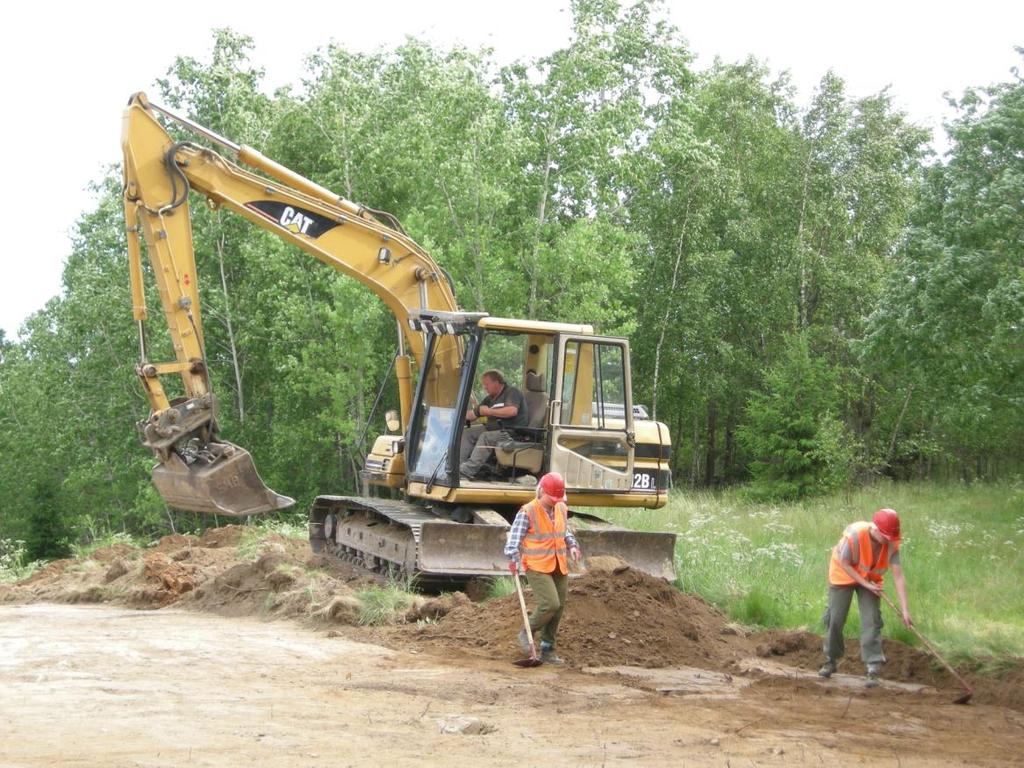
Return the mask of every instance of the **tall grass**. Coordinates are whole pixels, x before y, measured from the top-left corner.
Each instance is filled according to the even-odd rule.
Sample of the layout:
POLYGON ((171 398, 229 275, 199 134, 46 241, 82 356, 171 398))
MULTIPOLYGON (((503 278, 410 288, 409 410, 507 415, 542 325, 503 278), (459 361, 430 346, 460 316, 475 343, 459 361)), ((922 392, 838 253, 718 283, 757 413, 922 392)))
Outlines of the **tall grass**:
POLYGON ((359 615, 359 623, 363 625, 375 626, 393 623, 411 606, 416 597, 415 579, 389 578, 388 583, 380 587, 371 587, 357 591, 355 595, 360 604, 359 615))
POLYGON ((72 543, 70 547, 71 551, 71 557, 77 560, 84 559, 101 549, 119 545, 123 545, 135 548, 144 546, 141 540, 125 532, 115 532, 103 534, 92 532, 89 541, 85 543, 72 543))
POLYGON ((505 576, 492 578, 488 585, 486 593, 486 599, 496 599, 517 593, 513 577, 505 576))
MULTIPOLYGON (((679 588, 699 594, 737 620, 766 627, 805 628, 820 633, 829 553, 848 523, 869 518, 880 506, 894 507, 901 515, 903 542, 900 555, 907 580, 910 609, 918 630, 957 657, 1024 655, 1024 487, 1020 482, 984 485, 942 484, 880 484, 856 492, 785 504, 751 503, 739 490, 716 493, 675 491, 666 507, 659 510, 604 510, 609 518, 635 529, 678 532, 675 560, 679 588)), ((885 634, 913 644, 915 639, 892 612, 884 607, 885 634)), ((860 620, 852 610, 846 634, 857 637, 860 620)), ((886 581, 887 591, 896 600, 890 577, 886 581)))

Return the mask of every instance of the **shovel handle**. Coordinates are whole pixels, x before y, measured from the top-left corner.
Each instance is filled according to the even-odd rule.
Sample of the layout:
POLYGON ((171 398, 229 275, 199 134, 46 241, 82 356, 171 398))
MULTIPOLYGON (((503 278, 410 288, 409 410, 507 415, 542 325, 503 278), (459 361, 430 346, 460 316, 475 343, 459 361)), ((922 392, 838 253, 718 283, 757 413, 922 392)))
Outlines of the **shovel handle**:
MULTIPOLYGON (((953 667, 924 636, 912 623, 909 628, 924 645, 935 658, 942 663, 945 667, 956 679, 968 694, 973 695, 973 691, 964 679, 953 667)), ((885 593, 881 591, 880 595, 893 611, 899 613, 899 609, 885 593)))
POLYGON ((510 567, 512 571, 512 577, 515 581, 516 589, 524 623, 524 627, 529 640, 531 659, 537 659, 537 653, 532 631, 529 624, 529 619, 524 596, 521 584, 515 564, 513 562, 510 567))

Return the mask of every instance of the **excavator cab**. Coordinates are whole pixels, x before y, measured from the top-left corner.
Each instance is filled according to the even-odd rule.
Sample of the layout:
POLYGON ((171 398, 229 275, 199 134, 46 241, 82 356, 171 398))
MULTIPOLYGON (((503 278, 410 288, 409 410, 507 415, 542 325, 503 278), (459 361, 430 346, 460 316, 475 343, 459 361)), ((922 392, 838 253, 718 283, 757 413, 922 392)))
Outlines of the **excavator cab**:
POLYGON ((407 439, 408 495, 426 502, 442 519, 420 521, 417 530, 417 555, 420 572, 475 575, 500 573, 504 567, 500 553, 512 517, 520 506, 534 497, 538 478, 548 470, 564 475, 570 502, 570 523, 588 556, 613 555, 646 572, 672 579, 675 535, 627 530, 594 516, 576 511, 582 506, 660 506, 667 491, 668 436, 656 422, 647 421, 638 427, 644 434, 643 452, 654 460, 637 460, 637 429, 632 401, 628 343, 625 339, 593 335, 590 327, 486 317, 459 323, 458 313, 413 312, 426 336, 426 375, 418 384, 407 439), (527 410, 527 426, 507 430, 509 439, 485 447, 493 452, 484 477, 460 478, 462 432, 468 428, 466 413, 482 395, 478 388, 484 371, 500 370, 507 384, 522 389, 527 410), (429 372, 446 368, 459 371, 458 387, 443 387, 429 372), (436 356, 459 353, 445 365, 436 356))
MULTIPOLYGON (((589 327, 484 317, 461 323, 451 320, 458 313, 448 313, 447 319, 419 325, 427 329, 427 371, 456 368, 460 371, 458 387, 443 387, 428 375, 420 384, 415 400, 419 405, 410 424, 409 468, 411 480, 453 488, 474 487, 479 483, 459 477, 461 435, 468 427, 464 414, 484 398, 478 387, 485 371, 500 370, 507 385, 518 388, 523 395, 527 423, 502 431, 507 439, 491 447, 483 480, 491 488, 497 485, 531 486, 543 472, 558 471, 565 477, 570 494, 628 494, 634 491, 634 463, 636 435, 634 430, 628 343, 625 339, 594 336, 589 327), (435 359, 458 352, 458 362, 435 359)), ((657 482, 639 483, 639 490, 657 492, 657 482)))

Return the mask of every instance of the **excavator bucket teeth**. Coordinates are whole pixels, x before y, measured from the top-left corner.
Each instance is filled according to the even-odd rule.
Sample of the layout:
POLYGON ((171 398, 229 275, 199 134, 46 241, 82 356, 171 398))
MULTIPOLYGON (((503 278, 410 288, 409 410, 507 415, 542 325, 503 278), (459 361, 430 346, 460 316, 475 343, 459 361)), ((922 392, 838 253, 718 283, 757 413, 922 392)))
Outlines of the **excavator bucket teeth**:
POLYGON ((508 572, 508 560, 502 555, 508 531, 508 526, 438 522, 424 522, 420 529, 419 570, 427 574, 448 574, 456 576, 500 575, 508 572))
POLYGON ((670 581, 675 580, 674 557, 676 535, 670 533, 646 532, 615 528, 577 530, 574 534, 586 558, 601 556, 615 557, 623 561, 633 568, 670 581))
POLYGON ((278 494, 266 487, 259 476, 251 456, 246 450, 226 442, 225 449, 213 462, 187 464, 173 453, 169 460, 154 467, 151 479, 167 504, 177 509, 237 517, 269 512, 294 505, 294 499, 278 494))

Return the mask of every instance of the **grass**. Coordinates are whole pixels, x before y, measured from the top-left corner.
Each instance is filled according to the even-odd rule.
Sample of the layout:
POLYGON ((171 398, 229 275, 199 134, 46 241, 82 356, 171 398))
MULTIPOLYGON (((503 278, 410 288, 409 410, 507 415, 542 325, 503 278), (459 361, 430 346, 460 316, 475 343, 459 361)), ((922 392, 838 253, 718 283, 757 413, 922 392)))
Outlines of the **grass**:
POLYGON ((393 623, 398 616, 409 609, 417 595, 412 581, 391 580, 386 586, 366 588, 356 592, 356 599, 360 602, 359 623, 368 626, 377 626, 393 623))
POLYGON ((505 597, 516 593, 516 588, 512 577, 508 576, 503 576, 491 579, 486 592, 486 599, 488 600, 505 597))
POLYGON ((88 543, 71 543, 71 557, 80 560, 88 557, 99 550, 118 545, 126 545, 136 549, 143 546, 142 541, 125 532, 114 532, 92 538, 88 543))
MULTIPOLYGON (((903 537, 901 557, 907 581, 910 610, 919 631, 955 658, 1024 656, 1024 556, 1024 486, 1020 482, 983 485, 943 484, 879 484, 856 492, 790 503, 765 504, 748 501, 740 490, 717 492, 674 491, 667 506, 659 510, 604 510, 607 517, 635 529, 678 532, 675 560, 679 588, 697 593, 742 623, 767 627, 804 628, 820 633, 825 600, 825 582, 830 551, 849 522, 870 518, 876 509, 886 505, 900 512, 903 537)), ((886 635, 913 644, 917 641, 888 608, 883 606, 886 635)), ((847 624, 847 636, 856 637, 860 630, 855 608, 847 624)), ((886 581, 887 591, 896 600, 890 576, 886 581)))
POLYGON ((266 519, 247 525, 237 544, 238 558, 245 560, 254 560, 258 558, 267 539, 275 535, 304 541, 308 540, 308 527, 304 522, 300 523, 291 522, 287 520, 266 519))

